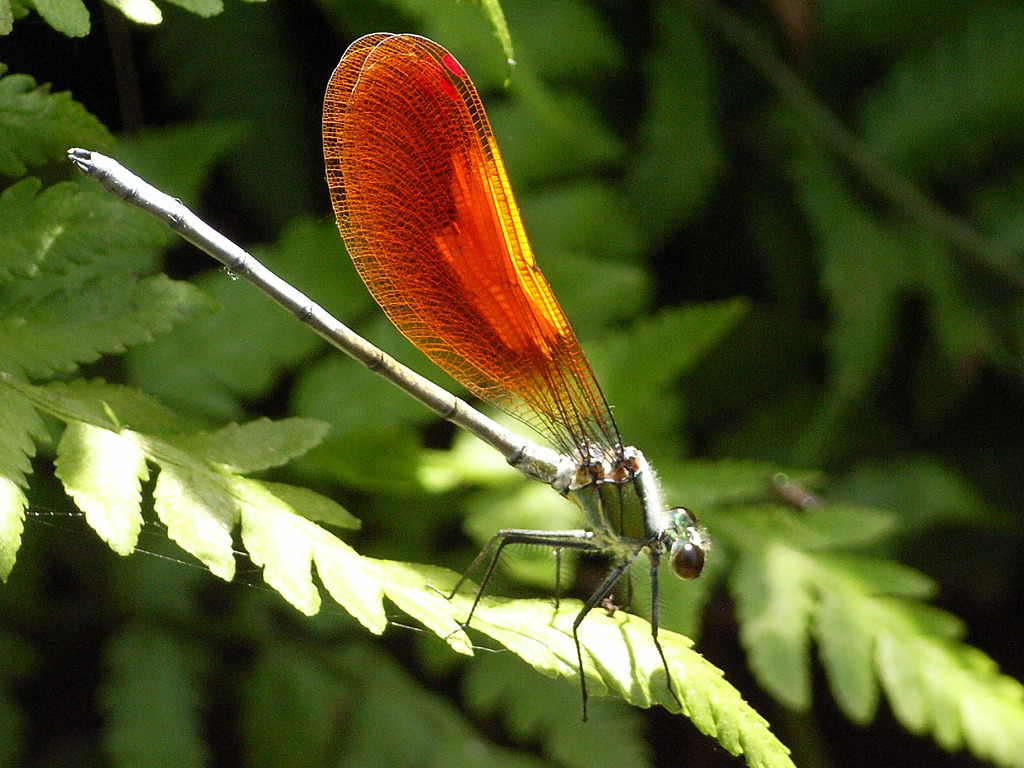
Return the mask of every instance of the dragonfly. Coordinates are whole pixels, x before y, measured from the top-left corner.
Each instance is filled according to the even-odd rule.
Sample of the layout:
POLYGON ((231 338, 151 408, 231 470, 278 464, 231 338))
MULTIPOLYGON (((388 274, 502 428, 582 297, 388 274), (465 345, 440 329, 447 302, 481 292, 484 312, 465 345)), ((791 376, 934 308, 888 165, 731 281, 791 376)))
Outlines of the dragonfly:
POLYGON ((666 554, 675 574, 688 580, 701 574, 708 539, 686 508, 668 508, 651 468, 639 450, 622 442, 614 417, 573 330, 535 261, 501 156, 478 92, 462 66, 447 49, 421 36, 378 33, 361 38, 349 47, 331 78, 324 101, 323 141, 327 181, 339 229, 362 280, 392 322, 413 344, 475 396, 525 422, 559 450, 561 458, 553 475, 542 479, 579 506, 589 523, 587 529, 554 531, 511 529, 498 531, 474 563, 491 558, 467 618, 468 625, 505 546, 517 543, 610 554, 617 565, 582 607, 572 626, 585 708, 587 695, 578 628, 589 612, 608 599, 616 583, 643 551, 648 553, 651 571, 651 610, 653 639, 668 672, 663 649, 658 641, 658 566, 666 554))
POLYGON ((677 577, 694 580, 703 569, 710 540, 691 510, 666 505, 657 477, 641 451, 622 442, 614 417, 575 334, 535 261, 501 156, 477 90, 456 57, 435 42, 410 34, 374 33, 349 46, 331 78, 324 98, 323 143, 327 183, 340 234, 365 285, 396 327, 431 360, 475 396, 533 428, 551 447, 527 440, 371 344, 182 205, 105 155, 77 147, 69 150, 70 161, 112 193, 152 215, 278 303, 323 338, 438 414, 489 444, 526 477, 546 484, 578 506, 586 527, 569 530, 504 529, 496 532, 447 596, 452 600, 482 564, 487 564, 462 627, 468 628, 507 545, 535 545, 611 557, 612 570, 579 610, 572 625, 585 721, 589 696, 578 628, 595 607, 611 605, 612 590, 643 553, 647 553, 651 580, 650 630, 675 702, 682 706, 659 638, 659 566, 665 558, 677 577))

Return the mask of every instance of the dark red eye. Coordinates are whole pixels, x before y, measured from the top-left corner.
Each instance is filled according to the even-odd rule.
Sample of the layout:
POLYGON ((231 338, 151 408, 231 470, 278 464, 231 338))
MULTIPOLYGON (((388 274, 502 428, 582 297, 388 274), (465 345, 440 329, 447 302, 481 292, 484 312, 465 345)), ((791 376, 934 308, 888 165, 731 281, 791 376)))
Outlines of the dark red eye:
POLYGON ((701 547, 688 538, 680 539, 673 545, 670 555, 671 566, 675 574, 679 577, 687 580, 697 578, 702 572, 705 562, 705 553, 701 547))

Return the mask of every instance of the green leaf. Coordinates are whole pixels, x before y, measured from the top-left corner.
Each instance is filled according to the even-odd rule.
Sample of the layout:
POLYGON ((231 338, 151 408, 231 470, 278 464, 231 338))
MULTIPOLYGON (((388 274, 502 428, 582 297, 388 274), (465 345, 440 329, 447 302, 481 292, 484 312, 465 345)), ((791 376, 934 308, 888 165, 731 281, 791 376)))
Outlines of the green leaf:
MULTIPOLYGON (((202 17, 211 17, 221 13, 224 7, 221 0, 170 0, 176 5, 202 17)), ((249 2, 261 2, 264 0, 249 0, 249 2)))
POLYGON ((37 178, 27 178, 4 190, 0 195, 0 277, 5 283, 16 275, 31 276, 38 271, 39 264, 45 260, 55 234, 61 231, 61 223, 54 221, 54 212, 63 202, 74 194, 75 187, 70 184, 55 185, 39 195, 42 184, 37 178))
POLYGON ((748 656, 750 666, 762 687, 787 706, 802 712, 810 706, 811 683, 808 630, 814 606, 814 599, 802 560, 797 552, 779 544, 763 543, 760 557, 751 552, 738 563, 731 576, 730 585, 736 601, 740 627, 740 638, 748 656))
POLYGON ((749 541, 734 541, 742 555, 730 581, 739 612, 741 637, 759 682, 785 705, 805 710, 810 704, 808 643, 813 634, 819 642, 821 660, 839 706, 855 722, 868 722, 876 712, 880 689, 884 691, 898 720, 911 732, 932 735, 941 747, 954 751, 968 745, 975 754, 1006 766, 1023 766, 1021 745, 1024 731, 1024 686, 1000 674, 995 663, 979 651, 958 642, 966 632, 962 622, 954 616, 909 598, 928 596, 935 591, 931 581, 906 567, 880 559, 804 551, 779 543, 786 535, 769 526, 753 531, 748 523, 749 541))
MULTIPOLYGON (((0 280, 9 281, 15 276, 38 277, 40 271, 79 279, 72 285, 76 286, 96 273, 71 269, 70 265, 92 264, 102 266, 104 274, 119 269, 147 270, 157 247, 165 241, 165 234, 147 217, 91 186, 85 190, 72 183, 56 184, 41 191, 40 180, 30 177, 8 187, 0 197, 0 280)), ((54 290, 55 283, 45 282, 43 289, 54 290)))
POLYGON ((366 560, 373 568, 372 574, 379 582, 382 590, 400 609, 446 641, 456 652, 472 656, 472 646, 456 616, 456 605, 445 597, 457 580, 456 575, 449 570, 432 566, 381 560, 366 560))
MULTIPOLYGON (((73 101, 69 92, 50 93, 48 85, 38 86, 33 78, 27 75, 5 74, 8 68, 0 63, 0 174, 16 178, 27 173, 27 166, 64 161, 69 146, 86 146, 105 153, 113 152, 115 145, 114 139, 104 126, 79 103, 73 101)), ((79 0, 51 0, 41 3, 37 0, 35 6, 46 20, 53 24, 44 9, 59 7, 73 12, 61 16, 74 31, 60 30, 73 36, 82 36, 88 32, 88 14, 79 0)))
POLYGON ((111 672, 99 693, 107 715, 103 736, 105 745, 116 765, 126 768, 203 768, 211 763, 204 739, 203 703, 199 696, 198 678, 205 672, 211 662, 199 646, 184 642, 153 627, 135 626, 116 635, 106 650, 106 662, 111 672))
POLYGON ((27 484, 26 476, 31 470, 30 460, 35 454, 35 440, 45 438, 46 431, 30 400, 11 385, 12 377, 0 373, 0 432, 5 436, 0 442, 0 580, 6 581, 14 565, 24 526, 24 517, 28 502, 23 489, 27 484))
POLYGON ((82 0, 33 0, 32 5, 43 20, 56 30, 70 37, 84 37, 90 32, 90 23, 89 14, 82 0))
MULTIPOLYGON (((82 185, 56 184, 43 191, 40 198, 11 211, 9 233, 18 240, 17 248, 27 247, 32 258, 46 274, 44 279, 28 283, 22 281, 12 285, 26 295, 38 297, 57 288, 72 290, 99 276, 129 273, 133 275, 151 273, 157 264, 159 253, 168 238, 162 227, 143 212, 127 206, 93 182, 83 180, 82 185)), ((37 182, 28 178, 22 184, 37 182)))
POLYGON ((117 554, 128 555, 134 551, 143 522, 141 510, 141 482, 149 477, 144 450, 127 434, 121 434, 80 422, 69 422, 57 447, 56 474, 79 508, 85 513, 88 523, 117 554))
POLYGON ((275 496, 308 520, 340 528, 355 530, 361 526, 361 522, 338 503, 320 494, 305 488, 267 481, 263 481, 263 485, 275 496))
POLYGON ((223 475, 190 461, 187 456, 170 454, 158 441, 151 439, 146 447, 148 453, 161 454, 160 471, 154 491, 154 505, 159 518, 168 527, 168 535, 185 550, 207 565, 213 574, 225 580, 231 580, 235 572, 234 552, 231 533, 239 518, 238 504, 225 486, 223 475))
POLYGON ((844 714, 856 723, 863 724, 870 722, 877 710, 879 690, 874 670, 875 638, 861 616, 851 612, 846 601, 838 599, 835 595, 825 595, 816 618, 816 634, 819 645, 821 662, 824 667, 835 699, 844 714))
POLYGON ((240 477, 232 482, 232 494, 240 506, 242 541, 254 563, 263 568, 265 581, 276 589, 294 606, 307 615, 313 615, 320 610, 320 594, 313 581, 311 570, 315 549, 318 544, 330 546, 334 539, 313 523, 294 514, 293 510, 276 497, 263 484, 240 477))
MULTIPOLYGON (((384 631, 385 619, 380 604, 381 589, 367 585, 369 567, 360 564, 357 556, 347 545, 306 518, 298 515, 288 502, 275 494, 280 485, 269 485, 244 478, 236 478, 231 481, 231 491, 240 508, 242 540, 254 563, 264 568, 264 579, 297 608, 308 615, 316 614, 320 607, 320 595, 312 579, 311 564, 315 562, 325 584, 335 599, 370 630, 378 633, 384 631), (365 595, 356 594, 363 586, 368 587, 365 595), (337 577, 345 572, 343 581, 337 577)), ((288 496, 292 500, 305 498, 293 490, 288 496)))
POLYGON ((9 312, 0 323, 0 363, 5 370, 35 377, 44 377, 73 370, 82 363, 96 361, 102 354, 123 352, 128 346, 151 341, 155 336, 192 317, 208 313, 211 307, 208 299, 190 284, 172 281, 163 274, 136 281, 122 277, 91 280, 73 294, 53 294, 23 309, 9 312))
POLYGON ((0 443, 0 475, 7 478, 17 485, 23 487, 27 485, 25 478, 31 471, 30 459, 35 455, 35 441, 44 438, 47 433, 29 398, 25 396, 21 382, 5 372, 0 374, 0 434, 4 435, 0 443))
POLYGON ((919 733, 931 733, 940 745, 951 750, 967 745, 975 755, 1004 766, 1024 766, 1024 685, 999 674, 994 662, 978 650, 931 635, 901 603, 878 603, 872 617, 876 621, 878 674, 897 718, 909 730, 919 733))
POLYGON ((801 541, 807 546, 813 548, 862 548, 886 539, 895 529, 892 513, 857 505, 830 503, 806 510, 797 518, 790 517, 797 523, 801 541))
POLYGON ((0 4, 0 35, 9 35, 13 29, 13 25, 14 17, 9 0, 3 0, 0 4))
POLYGON ((306 453, 321 442, 329 430, 328 424, 311 419, 293 418, 274 421, 262 418, 242 425, 232 424, 212 432, 200 432, 183 439, 182 444, 191 453, 213 463, 222 465, 234 473, 245 473, 258 472, 285 464, 293 459, 306 453))
POLYGON ((376 575, 376 563, 369 563, 348 546, 339 540, 333 538, 325 545, 315 547, 315 561, 318 575, 328 591, 335 600, 370 631, 376 634, 382 633, 388 624, 382 600, 385 588, 376 575))
POLYGON ((1005 357, 1004 344, 973 297, 974 287, 964 279, 951 248, 945 239, 917 224, 897 216, 890 220, 869 209, 841 177, 838 169, 815 150, 809 150, 791 166, 798 194, 818 239, 819 258, 823 259, 822 282, 830 297, 834 317, 830 341, 833 371, 831 382, 811 418, 793 460, 801 464, 820 463, 819 453, 849 416, 851 409, 868 395, 881 376, 895 343, 899 307, 908 295, 920 294, 927 303, 931 324, 940 347, 952 361, 980 354, 991 360, 1005 357))
POLYGON ((379 586, 355 595, 351 585, 364 588, 366 579, 356 556, 341 542, 302 515, 351 528, 358 523, 335 503, 308 490, 243 478, 230 471, 229 466, 265 466, 271 457, 302 451, 319 441, 324 427, 309 420, 293 419, 280 423, 261 421, 249 426, 225 428, 218 433, 187 433, 146 396, 132 396, 130 390, 94 383, 90 385, 18 386, 31 394, 35 403, 59 418, 69 414, 91 417, 98 426, 71 421, 59 448, 59 476, 86 513, 88 521, 120 553, 134 549, 141 521, 138 509, 138 482, 147 478, 146 459, 161 468, 154 492, 156 510, 171 538, 224 579, 234 575, 234 553, 231 533, 237 520, 242 520, 242 537, 256 563, 265 567, 265 579, 301 610, 311 614, 319 608, 319 599, 309 568, 314 557, 326 587, 339 602, 374 631, 382 631, 384 622, 379 586), (133 420, 141 428, 155 425, 157 434, 147 434, 123 426, 133 420), (260 440, 260 448, 249 445, 249 440, 260 440))
POLYGON ((100 379, 89 380, 78 379, 67 382, 52 382, 42 385, 32 385, 9 379, 8 384, 33 401, 37 407, 66 422, 81 421, 99 427, 116 431, 126 427, 136 431, 153 433, 182 432, 192 428, 189 422, 175 414, 149 395, 127 387, 108 383, 100 379))
MULTIPOLYGON (((128 550, 134 535, 131 519, 137 505, 137 484, 145 475, 145 460, 160 467, 153 494, 155 508, 170 537, 224 580, 232 578, 235 568, 232 532, 240 520, 241 539, 253 562, 264 568, 264 579, 300 610, 310 615, 320 608, 320 595, 312 574, 313 564, 331 595, 370 630, 381 633, 387 624, 381 597, 386 596, 404 612, 447 641, 459 653, 473 652, 460 623, 473 601, 471 590, 449 601, 444 594, 457 580, 456 574, 440 568, 364 558, 291 506, 311 501, 309 493, 236 475, 226 467, 255 461, 238 439, 246 428, 224 430, 216 444, 219 462, 186 450, 195 436, 183 431, 148 434, 119 426, 117 432, 74 421, 60 449, 60 474, 72 494, 84 498, 90 521, 102 520, 108 531, 104 536, 128 550), (232 461, 233 449, 248 458, 232 461), (102 489, 113 489, 101 504, 102 489)), ((774 739, 764 722, 721 677, 721 673, 692 650, 690 641, 666 630, 660 636, 683 709, 702 732, 715 736, 730 753, 746 752, 749 764, 761 766, 790 765, 784 747, 774 739)), ((680 706, 668 691, 663 664, 650 638, 650 625, 621 611, 612 619, 594 611, 580 629, 586 673, 595 696, 608 691, 644 708, 657 703, 676 711, 680 706)), ((497 640, 543 673, 577 679, 571 623, 580 604, 566 601, 556 616, 547 601, 510 601, 486 598, 479 603, 472 627, 497 640)), ((102 385, 34 387, 20 382, 13 390, 31 392, 33 404, 56 416, 65 413, 91 413, 114 426, 125 422, 115 409, 120 400, 145 413, 148 401, 102 385)), ((280 431, 286 445, 297 446, 292 430, 311 425, 292 420, 280 431)), ((272 424, 257 423, 253 434, 273 434, 272 424)), ((311 516, 320 514, 331 505, 316 503, 311 516)))
POLYGON ((0 476, 0 580, 6 581, 14 566, 17 552, 21 544, 21 538, 24 528, 24 516, 28 503, 23 490, 7 476, 0 476))
MULTIPOLYGON (((106 0, 109 4, 122 12, 129 20, 137 23, 154 25, 160 23, 163 17, 158 7, 150 0, 106 0)), ((183 7, 186 3, 180 3, 183 7)))
MULTIPOLYGON (((749 766, 791 766, 788 751, 772 734, 766 722, 743 699, 740 693, 722 678, 722 673, 692 649, 692 640, 664 630, 658 634, 672 675, 673 687, 682 702, 682 711, 702 733, 714 737, 731 755, 743 754, 749 766)), ((613 616, 594 610, 579 628, 589 689, 594 696, 611 692, 636 706, 648 707, 658 703, 671 711, 680 711, 668 689, 662 661, 652 641, 650 624, 621 610, 613 616)), ((571 625, 582 605, 577 601, 563 601, 557 614, 548 600, 509 600, 483 599, 473 619, 473 627, 493 638, 543 673, 578 679, 571 625)), ((472 597, 460 595, 458 602, 467 607, 472 597)))
POLYGON ((932 579, 918 571, 894 561, 874 557, 831 555, 826 559, 833 574, 856 584, 857 589, 868 595, 905 597, 909 598, 926 599, 934 597, 939 590, 932 579))

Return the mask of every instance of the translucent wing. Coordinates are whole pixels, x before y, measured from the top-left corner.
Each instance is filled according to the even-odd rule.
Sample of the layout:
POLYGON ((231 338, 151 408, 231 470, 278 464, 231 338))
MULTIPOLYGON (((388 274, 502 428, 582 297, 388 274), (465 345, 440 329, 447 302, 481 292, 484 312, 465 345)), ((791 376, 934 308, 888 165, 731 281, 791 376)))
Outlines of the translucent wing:
POLYGON ((395 326, 433 361, 479 397, 527 422, 568 454, 594 447, 617 452, 620 441, 613 417, 574 334, 533 257, 495 140, 474 85, 451 54, 431 41, 416 36, 377 34, 360 39, 348 49, 331 79, 324 103, 323 136, 327 178, 338 225, 361 277, 395 326))

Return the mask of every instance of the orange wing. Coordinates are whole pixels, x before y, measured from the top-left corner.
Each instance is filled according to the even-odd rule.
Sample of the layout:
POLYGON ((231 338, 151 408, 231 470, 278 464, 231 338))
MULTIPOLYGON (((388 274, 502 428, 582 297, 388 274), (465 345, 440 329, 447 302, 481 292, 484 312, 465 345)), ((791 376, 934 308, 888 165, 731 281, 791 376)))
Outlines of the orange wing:
POLYGON ((615 453, 621 443, 614 420, 576 337, 534 260, 495 140, 475 87, 457 61, 442 47, 426 39, 408 35, 374 34, 358 40, 347 50, 330 81, 324 103, 323 136, 327 178, 338 226, 360 275, 389 318, 412 343, 471 392, 528 423, 568 454, 593 446, 615 453))

